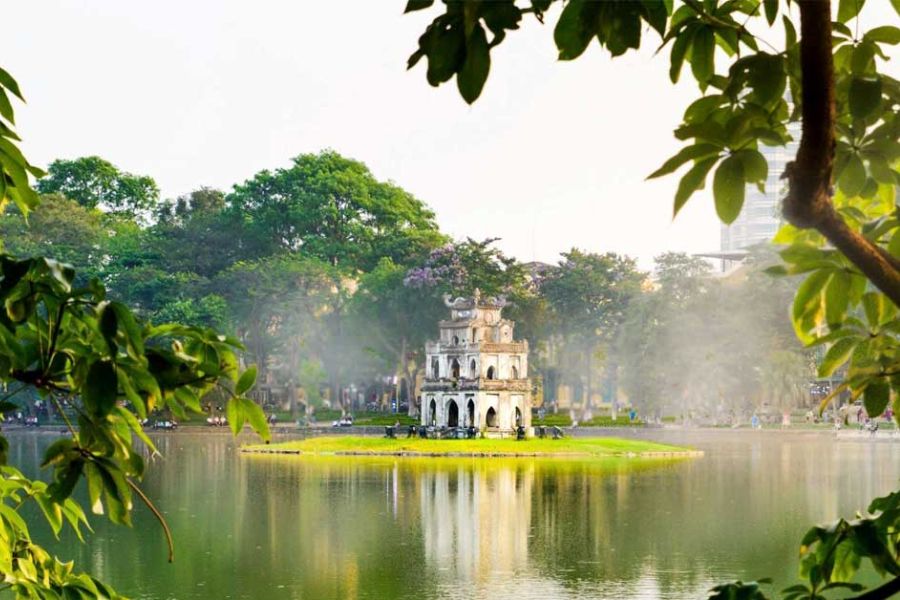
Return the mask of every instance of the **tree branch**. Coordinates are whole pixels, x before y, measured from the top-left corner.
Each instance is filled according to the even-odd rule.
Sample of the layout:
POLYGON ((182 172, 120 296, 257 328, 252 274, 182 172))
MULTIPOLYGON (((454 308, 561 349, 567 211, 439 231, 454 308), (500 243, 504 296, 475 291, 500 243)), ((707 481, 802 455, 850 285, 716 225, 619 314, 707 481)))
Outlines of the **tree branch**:
POLYGON ((854 597, 848 600, 879 600, 889 598, 895 594, 900 593, 900 577, 895 577, 879 587, 871 589, 862 594, 854 597))
POLYGON ((126 478, 126 482, 150 510, 162 526, 165 536, 168 549, 168 562, 171 563, 174 561, 174 546, 172 533, 163 515, 146 495, 130 478, 126 478))
POLYGON ((900 307, 900 271, 897 261, 876 244, 850 228, 834 207, 831 197, 835 139, 835 82, 832 50, 831 0, 799 0, 801 24, 800 56, 802 75, 802 136, 796 159, 785 171, 790 188, 783 205, 783 214, 790 223, 800 228, 814 228, 839 250, 877 287, 896 304, 900 307))

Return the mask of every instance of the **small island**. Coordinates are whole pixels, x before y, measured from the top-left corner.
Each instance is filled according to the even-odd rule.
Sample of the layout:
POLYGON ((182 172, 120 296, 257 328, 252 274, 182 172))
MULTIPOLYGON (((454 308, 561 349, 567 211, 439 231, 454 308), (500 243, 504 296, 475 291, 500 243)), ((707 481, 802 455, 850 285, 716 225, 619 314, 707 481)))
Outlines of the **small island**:
POLYGON ((314 437, 275 444, 248 445, 241 448, 242 453, 302 455, 442 457, 590 457, 604 458, 615 457, 626 458, 681 457, 701 456, 702 452, 687 448, 647 441, 615 438, 594 438, 530 439, 523 441, 508 439, 450 439, 438 440, 414 438, 398 439, 341 435, 314 437))

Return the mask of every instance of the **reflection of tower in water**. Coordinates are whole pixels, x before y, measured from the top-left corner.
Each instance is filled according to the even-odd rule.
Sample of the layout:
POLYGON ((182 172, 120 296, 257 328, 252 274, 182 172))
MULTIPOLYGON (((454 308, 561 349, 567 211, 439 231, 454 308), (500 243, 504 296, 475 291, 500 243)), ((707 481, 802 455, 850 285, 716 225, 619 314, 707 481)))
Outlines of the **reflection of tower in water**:
POLYGON ((530 463, 505 466, 491 465, 470 465, 452 469, 423 472, 420 478, 422 525, 426 561, 443 579, 469 581, 490 579, 491 573, 520 571, 528 566, 528 535, 531 523, 531 509, 534 480, 534 465, 530 463))

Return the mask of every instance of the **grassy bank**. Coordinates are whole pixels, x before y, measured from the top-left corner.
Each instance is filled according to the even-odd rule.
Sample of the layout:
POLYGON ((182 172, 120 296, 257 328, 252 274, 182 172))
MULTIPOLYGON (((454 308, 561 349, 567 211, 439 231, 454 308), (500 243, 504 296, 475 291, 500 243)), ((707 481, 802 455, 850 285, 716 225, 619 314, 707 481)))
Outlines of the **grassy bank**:
POLYGON ((354 436, 325 436, 292 441, 277 444, 245 446, 241 451, 248 452, 323 455, 396 455, 419 456, 580 456, 584 457, 647 456, 672 456, 697 454, 687 448, 640 440, 629 440, 614 438, 567 438, 559 440, 543 439, 530 439, 525 441, 486 439, 462 440, 394 439, 354 436))

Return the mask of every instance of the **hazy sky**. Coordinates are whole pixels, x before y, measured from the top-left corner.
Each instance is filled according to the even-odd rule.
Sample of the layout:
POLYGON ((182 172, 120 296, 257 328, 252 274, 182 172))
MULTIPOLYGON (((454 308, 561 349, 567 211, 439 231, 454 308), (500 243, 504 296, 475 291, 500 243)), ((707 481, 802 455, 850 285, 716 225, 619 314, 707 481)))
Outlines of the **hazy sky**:
MULTIPOLYGON (((530 18, 494 52, 491 74, 481 99, 471 108, 460 99, 453 82, 435 90, 424 79, 425 61, 408 73, 404 67, 429 14, 401 15, 405 0, 273 1, 220 0, 200 1, 48 0, 5 4, 3 66, 17 78, 29 103, 18 109, 18 129, 30 160, 43 166, 55 158, 99 154, 127 171, 154 176, 166 198, 206 185, 226 189, 265 168, 283 167, 297 154, 329 148, 367 163, 377 177, 394 181, 434 208, 442 229, 457 237, 501 237, 501 248, 523 260, 556 261, 558 253, 574 246, 593 251, 615 251, 634 255, 647 267, 655 254, 668 250, 701 251, 719 249, 719 229, 708 194, 696 195, 673 223, 671 207, 677 176, 648 182, 643 179, 680 147, 671 134, 688 103, 699 95, 689 76, 676 88, 667 82, 668 51, 655 58, 656 36, 644 51, 612 60, 595 44, 575 63, 557 62, 552 37, 553 16, 544 27, 530 18)), ((874 0, 874 19, 896 19, 886 0, 874 0)))

